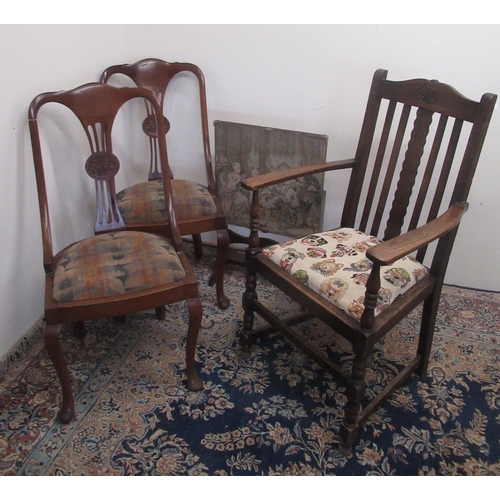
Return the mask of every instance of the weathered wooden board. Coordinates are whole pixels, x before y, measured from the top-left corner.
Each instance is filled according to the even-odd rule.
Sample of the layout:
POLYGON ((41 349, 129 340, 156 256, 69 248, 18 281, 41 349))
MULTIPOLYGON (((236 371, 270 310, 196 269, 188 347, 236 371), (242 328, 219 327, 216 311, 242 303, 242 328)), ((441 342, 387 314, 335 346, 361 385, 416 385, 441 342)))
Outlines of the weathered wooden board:
MULTIPOLYGON (((248 227, 249 219, 250 193, 242 189, 239 184, 242 178, 292 167, 325 162, 328 137, 323 135, 215 120, 215 173, 218 192, 226 214, 228 223, 237 226, 248 227)), ((261 210, 261 231, 295 237, 300 237, 321 230, 323 217, 325 192, 323 189, 324 173, 291 181, 264 189, 260 192, 261 210)))

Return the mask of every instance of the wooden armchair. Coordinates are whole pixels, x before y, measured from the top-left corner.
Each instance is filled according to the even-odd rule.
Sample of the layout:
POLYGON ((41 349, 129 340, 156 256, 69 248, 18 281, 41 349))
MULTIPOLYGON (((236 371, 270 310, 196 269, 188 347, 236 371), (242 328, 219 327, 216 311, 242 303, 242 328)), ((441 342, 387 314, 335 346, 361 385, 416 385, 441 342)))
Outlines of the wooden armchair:
POLYGON ((424 377, 427 369, 442 285, 459 223, 468 206, 466 201, 497 97, 492 94, 484 94, 479 103, 467 99, 451 87, 433 80, 388 81, 386 70, 378 70, 374 75, 357 149, 354 158, 280 171, 245 179, 241 185, 253 193, 250 221, 250 245, 246 252, 246 290, 243 297, 244 314, 241 341, 243 355, 248 356, 255 339, 277 330, 345 385, 347 400, 339 438, 341 452, 349 456, 360 425, 414 372, 424 377), (314 173, 350 168, 351 172, 340 228, 265 248, 259 249, 259 189, 314 173), (367 387, 366 374, 370 356, 376 343, 423 301, 419 342, 416 355, 382 391, 368 402, 364 398, 367 387), (350 373, 342 369, 291 327, 316 316, 351 344, 354 353, 350 373), (277 318, 258 298, 257 275, 263 276, 302 306, 301 313, 285 320, 277 318), (254 330, 254 312, 264 318, 271 326, 254 330), (419 187, 414 189, 417 178, 419 187))
MULTIPOLYGON (((82 86, 70 91, 50 92, 39 95, 32 102, 29 109, 29 121, 40 209, 43 247, 43 263, 46 277, 45 288, 45 346, 61 381, 63 400, 56 419, 64 424, 75 416, 73 393, 68 368, 63 356, 60 340, 60 328, 62 323, 72 323, 78 336, 84 334, 84 321, 107 317, 121 316, 150 308, 155 309, 158 318, 165 318, 165 305, 185 300, 189 311, 186 357, 187 383, 190 390, 198 390, 203 387, 195 368, 195 350, 202 313, 196 277, 185 256, 172 202, 171 186, 168 175, 163 176, 164 210, 169 223, 168 228, 169 238, 144 232, 126 230, 116 202, 115 177, 120 167, 119 159, 113 154, 112 139, 112 127, 116 114, 125 103, 135 98, 145 99, 160 117, 160 105, 153 93, 145 89, 120 89, 104 84, 95 83, 82 86), (39 128, 39 112, 47 103, 58 103, 68 108, 77 116, 85 131, 90 148, 90 157, 81 164, 95 181, 97 205, 96 227, 104 229, 112 228, 114 232, 102 232, 75 242, 55 254, 49 214, 49 204, 39 128)), ((162 122, 158 121, 157 126, 162 139, 158 141, 161 165, 167 165, 167 154, 162 122)), ((54 172, 69 168, 66 164, 53 166, 54 172)), ((67 146, 73 150, 80 144, 76 140, 67 146)))
MULTIPOLYGON (((199 88, 202 132, 206 174, 206 186, 195 182, 175 178, 169 166, 174 203, 176 210, 178 224, 181 235, 192 235, 197 259, 202 257, 201 233, 215 230, 217 237, 217 266, 215 275, 211 277, 210 284, 215 283, 219 308, 226 309, 230 302, 223 292, 224 272, 229 246, 226 218, 216 192, 209 139, 206 92, 204 75, 198 67, 189 63, 170 63, 157 59, 149 58, 130 64, 115 65, 106 69, 101 76, 101 82, 108 83, 112 75, 119 74, 126 75, 139 87, 154 91, 163 107, 168 86, 172 79, 181 72, 191 72, 198 80, 199 88)), ((158 140, 152 107, 146 101, 146 117, 143 123, 143 131, 150 139, 150 157, 148 181, 128 187, 117 194, 118 205, 128 229, 148 231, 153 233, 164 234, 168 222, 161 210, 163 206, 163 195, 161 167, 158 160, 158 140)), ((165 132, 170 128, 170 122, 164 117, 165 132)))

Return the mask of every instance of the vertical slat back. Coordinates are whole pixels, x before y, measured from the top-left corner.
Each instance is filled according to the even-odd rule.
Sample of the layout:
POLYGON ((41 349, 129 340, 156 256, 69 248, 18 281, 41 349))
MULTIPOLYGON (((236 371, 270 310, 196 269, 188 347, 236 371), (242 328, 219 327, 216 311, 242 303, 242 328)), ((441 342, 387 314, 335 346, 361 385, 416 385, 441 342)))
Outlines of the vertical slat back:
POLYGON ((367 226, 374 198, 382 167, 383 158, 384 158, 387 146, 389 135, 393 121, 396 104, 395 102, 391 102, 388 108, 380 141, 368 190, 362 217, 359 227, 362 231, 366 231, 367 226))
MULTIPOLYGON (((402 229, 420 164, 432 119, 433 112, 420 108, 417 112, 416 117, 404 159, 401 166, 400 174, 384 236, 385 240, 390 239, 400 234, 402 229)), ((405 109, 409 106, 405 104, 405 109)))
POLYGON ((448 119, 447 116, 442 115, 439 120, 439 124, 434 137, 434 141, 432 147, 427 164, 425 172, 421 181, 420 189, 415 203, 415 207, 408 229, 411 230, 416 228, 420 219, 422 210, 428 191, 442 142, 448 119))
POLYGON ((384 212, 388 201, 389 193, 391 187, 401 151, 402 145, 410 114, 411 108, 410 106, 404 106, 402 111, 393 146, 382 188, 380 194, 372 226, 371 233, 378 233, 384 212))
MULTIPOLYGON (((449 86, 433 80, 418 79, 399 82, 386 80, 386 72, 379 70, 374 77, 356 156, 357 164, 353 170, 344 209, 342 224, 356 228, 385 240, 393 238, 405 231, 413 229, 435 218, 453 202, 466 201, 467 197, 496 98, 494 94, 485 94, 480 102, 471 101, 449 86)), ((424 248, 416 257, 422 261, 426 255, 424 248)))
POLYGON ((448 147, 443 161, 438 183, 436 187, 435 194, 433 199, 431 208, 429 213, 428 220, 431 220, 437 217, 444 195, 445 191, 450 175, 457 150, 462 130, 463 122, 462 120, 455 120, 448 145, 448 147))
POLYGON ((379 114, 381 99, 378 94, 378 90, 381 82, 385 80, 387 76, 387 70, 380 69, 375 72, 370 90, 366 109, 359 140, 355 156, 357 163, 355 167, 352 171, 347 191, 346 198, 341 220, 341 225, 345 227, 354 227, 359 206, 363 185, 365 181, 365 175, 367 168, 379 114))

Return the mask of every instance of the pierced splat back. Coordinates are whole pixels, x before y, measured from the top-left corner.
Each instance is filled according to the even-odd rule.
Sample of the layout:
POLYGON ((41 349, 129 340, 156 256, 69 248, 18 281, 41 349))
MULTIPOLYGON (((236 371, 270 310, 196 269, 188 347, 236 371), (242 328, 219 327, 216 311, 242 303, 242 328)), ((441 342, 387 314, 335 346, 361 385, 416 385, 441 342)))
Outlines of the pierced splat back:
MULTIPOLYGON (((451 87, 434 80, 419 79, 397 82, 386 80, 387 70, 377 70, 373 80, 356 155, 357 163, 352 172, 342 219, 342 226, 357 227, 363 231, 387 240, 433 219, 453 202, 466 201, 493 107, 495 95, 485 94, 479 103, 467 99, 451 87), (445 190, 448 179, 455 178, 453 190, 445 190)), ((427 249, 422 249, 417 256, 418 261, 423 261, 427 249)))
MULTIPOLYGON (((145 88, 154 92, 163 107, 168 85, 175 76, 182 72, 190 72, 195 75, 198 81, 201 110, 201 120, 205 158, 207 166, 208 189, 212 194, 216 193, 211 161, 211 154, 209 144, 209 137, 206 92, 204 75, 196 65, 189 63, 170 63, 156 58, 149 58, 130 64, 114 65, 105 70, 101 77, 101 82, 107 83, 111 76, 115 74, 122 74, 127 76, 139 87, 145 88)), ((150 168, 148 180, 161 179, 161 171, 158 159, 158 142, 153 110, 147 101, 146 108, 147 116, 143 123, 143 130, 149 138, 150 144, 150 168)), ((168 119, 164 117, 164 127, 166 133, 171 128, 168 119)), ((170 169, 170 177, 173 178, 173 174, 170 169)))
MULTIPOLYGON (((153 94, 145 89, 118 88, 99 83, 90 83, 70 91, 50 92, 39 95, 32 103, 29 113, 37 181, 42 188, 40 192, 45 193, 40 200, 42 214, 46 214, 46 224, 49 232, 48 214, 41 147, 39 138, 37 116, 40 108, 45 104, 50 102, 62 104, 68 108, 76 115, 83 127, 90 147, 90 155, 85 163, 86 172, 95 181, 96 193, 96 211, 95 234, 126 228, 117 204, 115 185, 115 177, 120 168, 119 159, 113 154, 112 139, 113 123, 118 112, 125 103, 134 98, 146 99, 151 109, 161 110, 160 105, 153 94)), ((180 250, 182 245, 173 210, 170 182, 164 182, 166 201, 172 235, 176 249, 180 250)), ((158 152, 161 162, 168 165, 165 141, 159 141, 159 148, 158 152)), ((163 129, 163 124, 157 124, 158 128, 163 129)), ((48 241, 50 247, 50 236, 48 241)))

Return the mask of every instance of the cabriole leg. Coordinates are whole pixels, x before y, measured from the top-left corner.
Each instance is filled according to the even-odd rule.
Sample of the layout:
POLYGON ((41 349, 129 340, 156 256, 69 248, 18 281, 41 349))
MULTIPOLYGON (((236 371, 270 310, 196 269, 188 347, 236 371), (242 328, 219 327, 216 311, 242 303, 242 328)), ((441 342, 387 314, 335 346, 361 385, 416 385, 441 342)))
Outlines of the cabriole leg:
POLYGON ((54 325, 46 325, 44 335, 45 346, 48 354, 55 368, 61 384, 63 400, 59 411, 57 414, 57 420, 61 423, 68 423, 74 418, 75 414, 73 393, 68 368, 63 356, 60 340, 60 324, 54 325))

